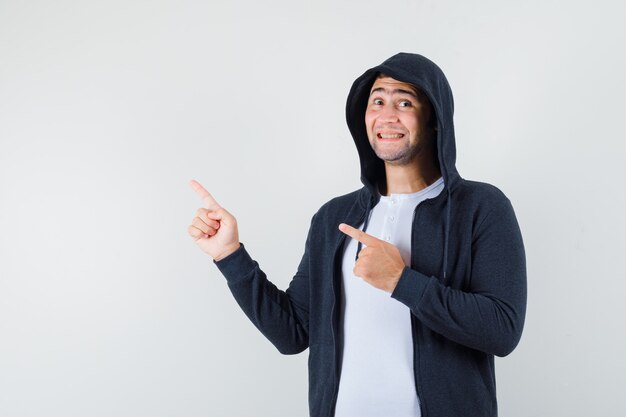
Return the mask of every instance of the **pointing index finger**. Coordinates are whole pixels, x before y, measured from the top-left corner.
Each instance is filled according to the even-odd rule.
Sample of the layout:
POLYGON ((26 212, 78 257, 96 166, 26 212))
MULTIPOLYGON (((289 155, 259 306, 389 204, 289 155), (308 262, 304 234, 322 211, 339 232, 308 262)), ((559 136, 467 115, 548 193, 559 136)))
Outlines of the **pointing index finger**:
POLYGON ((380 242, 380 239, 377 238, 362 231, 344 223, 339 224, 339 230, 340 230, 347 235, 364 244, 368 246, 374 245, 380 242))
POLYGON ((198 182, 195 180, 191 180, 189 183, 191 187, 196 193, 204 202, 206 208, 214 210, 221 207, 220 206, 210 193, 198 182))

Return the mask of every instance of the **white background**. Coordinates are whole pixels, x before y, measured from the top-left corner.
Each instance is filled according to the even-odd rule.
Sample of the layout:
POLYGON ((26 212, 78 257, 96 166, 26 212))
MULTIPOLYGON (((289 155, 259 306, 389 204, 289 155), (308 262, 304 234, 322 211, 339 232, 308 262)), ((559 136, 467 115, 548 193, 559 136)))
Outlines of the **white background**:
POLYGON ((527 252, 529 295, 526 328, 518 349, 497 363, 499 409, 502 416, 625 416, 624 389, 626 385, 625 287, 624 101, 626 94, 626 3, 622 1, 431 1, 76 1, 0 1, 0 416, 302 416, 308 414, 306 355, 282 356, 256 331, 236 305, 215 265, 187 236, 186 228, 201 203, 188 187, 188 179, 198 178, 239 221, 241 239, 278 287, 286 288, 299 262, 311 216, 326 200, 360 187, 358 157, 344 120, 345 99, 353 79, 398 51, 419 52, 435 61, 447 75, 455 95, 458 168, 463 177, 493 183, 511 198, 523 232, 527 252))

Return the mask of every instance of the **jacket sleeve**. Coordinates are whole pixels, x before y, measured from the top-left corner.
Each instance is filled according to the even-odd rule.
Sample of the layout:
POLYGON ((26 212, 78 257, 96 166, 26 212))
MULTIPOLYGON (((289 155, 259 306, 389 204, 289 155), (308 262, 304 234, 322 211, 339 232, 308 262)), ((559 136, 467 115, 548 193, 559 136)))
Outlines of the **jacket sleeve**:
POLYGON ((408 306, 417 319, 432 330, 455 342, 471 348, 499 356, 506 356, 516 347, 521 336, 525 316, 527 292, 525 254, 520 230, 512 206, 507 198, 494 207, 477 228, 472 243, 472 261, 470 283, 468 292, 451 288, 443 284, 439 278, 427 276, 406 266, 392 296, 408 306))
POLYGON ((214 262, 226 279, 230 290, 239 305, 251 321, 272 344, 283 354, 295 354, 304 351, 308 346, 309 282, 308 274, 309 268, 309 247, 311 231, 309 231, 304 253, 296 273, 286 291, 282 291, 269 281, 257 262, 253 260, 242 243, 238 250, 223 259, 214 262))

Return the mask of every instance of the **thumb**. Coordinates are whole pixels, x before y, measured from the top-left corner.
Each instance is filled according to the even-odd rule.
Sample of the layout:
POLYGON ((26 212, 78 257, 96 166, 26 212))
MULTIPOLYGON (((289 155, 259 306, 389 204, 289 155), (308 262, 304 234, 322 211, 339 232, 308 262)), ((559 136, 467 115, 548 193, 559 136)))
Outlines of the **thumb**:
POLYGON ((211 219, 220 221, 226 219, 224 218, 229 218, 233 216, 228 212, 228 211, 223 208, 219 208, 218 210, 212 211, 207 212, 207 216, 211 219))

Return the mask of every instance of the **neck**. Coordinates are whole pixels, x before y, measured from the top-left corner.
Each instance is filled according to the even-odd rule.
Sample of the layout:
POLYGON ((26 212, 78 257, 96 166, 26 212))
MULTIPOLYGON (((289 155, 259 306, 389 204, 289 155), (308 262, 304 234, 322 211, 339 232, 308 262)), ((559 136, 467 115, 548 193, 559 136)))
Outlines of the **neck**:
POLYGON ((397 194, 414 193, 420 191, 434 183, 441 175, 436 156, 435 158, 417 158, 408 164, 400 165, 395 165, 385 162, 386 182, 386 190, 380 194, 387 196, 393 193, 397 194))

